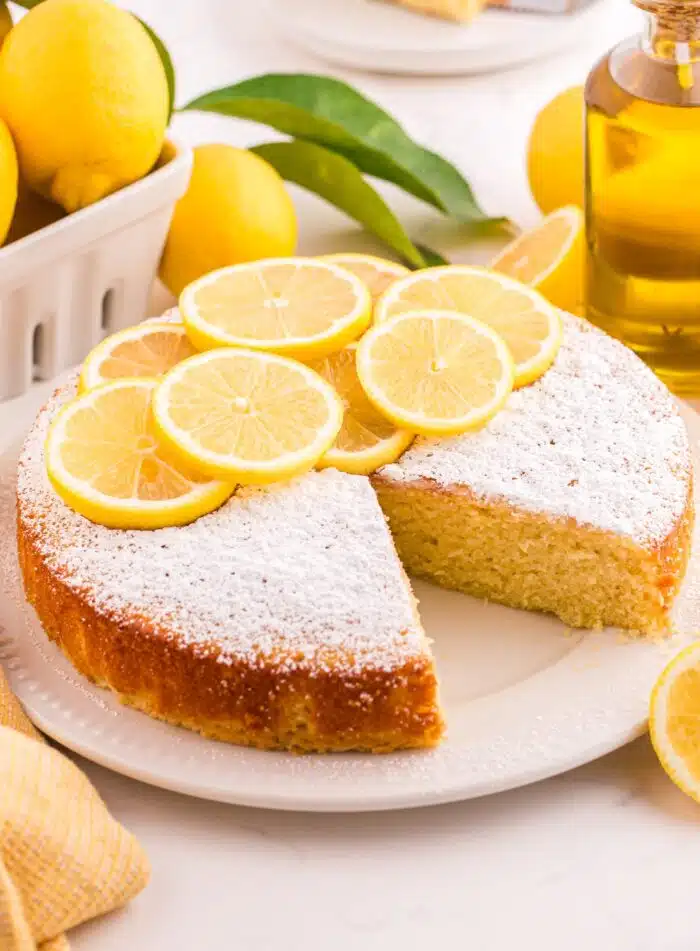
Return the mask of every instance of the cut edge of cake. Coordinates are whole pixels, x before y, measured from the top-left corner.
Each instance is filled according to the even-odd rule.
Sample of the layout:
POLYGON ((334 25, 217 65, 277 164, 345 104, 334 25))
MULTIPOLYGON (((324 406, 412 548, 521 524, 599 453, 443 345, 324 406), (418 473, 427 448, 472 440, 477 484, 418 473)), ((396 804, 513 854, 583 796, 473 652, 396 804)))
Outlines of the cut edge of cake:
POLYGON ((26 595, 46 631, 83 675, 149 715, 236 744, 304 752, 385 751, 436 746, 443 732, 434 663, 407 578, 397 556, 383 513, 367 479, 334 471, 318 472, 270 489, 243 489, 216 512, 186 527, 147 532, 115 530, 95 525, 68 508, 53 491, 44 471, 43 444, 50 419, 73 389, 67 388, 43 409, 28 437, 18 465, 18 551, 26 595))
POLYGON ((653 637, 671 633, 670 610, 688 562, 694 514, 691 453, 686 429, 670 392, 630 350, 579 318, 563 314, 564 340, 555 364, 539 381, 512 394, 506 407, 481 431, 447 440, 418 439, 400 460, 371 477, 407 571, 446 587, 510 606, 555 614, 568 626, 590 628, 614 626, 653 637))

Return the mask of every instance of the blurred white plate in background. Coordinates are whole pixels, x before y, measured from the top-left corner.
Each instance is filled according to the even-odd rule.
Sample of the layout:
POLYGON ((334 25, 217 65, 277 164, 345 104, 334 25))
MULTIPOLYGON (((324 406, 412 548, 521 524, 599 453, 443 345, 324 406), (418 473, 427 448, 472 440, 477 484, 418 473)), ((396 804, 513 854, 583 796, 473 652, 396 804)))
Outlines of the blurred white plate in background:
POLYGON ((502 69, 535 60, 581 42, 594 33, 603 20, 606 0, 597 0, 577 13, 570 15, 543 15, 486 10, 471 23, 459 24, 428 17, 379 0, 269 0, 270 14, 290 38, 319 57, 338 65, 385 73, 414 74, 467 74, 502 69))

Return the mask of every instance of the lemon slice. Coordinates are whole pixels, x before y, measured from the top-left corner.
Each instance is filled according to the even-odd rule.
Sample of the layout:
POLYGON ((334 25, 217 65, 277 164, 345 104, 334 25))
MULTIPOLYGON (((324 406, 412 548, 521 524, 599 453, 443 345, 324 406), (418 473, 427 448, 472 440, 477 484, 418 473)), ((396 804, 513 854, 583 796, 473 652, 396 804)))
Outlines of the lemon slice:
POLYGON ((187 336, 185 329, 181 324, 166 321, 149 321, 109 336, 94 348, 85 360, 80 377, 79 390, 83 392, 114 379, 143 377, 154 378, 161 376, 174 365, 197 352, 187 336))
POLYGON ((678 787, 690 796, 700 802, 700 642, 696 642, 678 654, 664 670, 653 689, 650 707, 650 734, 653 746, 667 774, 678 787))
POLYGON ((153 407, 158 431, 179 457, 210 476, 246 483, 266 483, 290 478, 312 468, 333 443, 340 429, 343 416, 342 403, 330 385, 316 373, 298 362, 271 354, 240 348, 224 348, 200 354, 180 363, 167 374, 155 393, 153 407))
POLYGON ((363 281, 368 288, 373 301, 377 300, 380 295, 397 279, 410 273, 409 269, 398 263, 378 257, 366 254, 346 252, 323 256, 319 259, 339 265, 354 274, 363 281))
POLYGON ((512 355, 501 337, 485 324, 457 312, 432 310, 399 314, 372 328, 359 343, 357 349, 357 371, 361 384, 376 407, 398 427, 425 435, 454 435, 481 427, 502 407, 512 389, 514 376, 512 355))
POLYGON ((158 380, 142 378, 113 381, 89 391, 64 406, 51 425, 47 438, 45 454, 48 475, 56 491, 71 508, 92 521, 113 528, 150 529, 186 524, 219 507, 232 493, 234 485, 218 481, 213 482, 175 464, 155 433, 151 411, 151 402, 158 380))
POLYGON ((467 315, 488 325, 506 341, 515 362, 515 386, 520 387, 535 380, 545 372, 555 359, 562 339, 562 323, 558 312, 537 292, 504 275, 483 268, 455 265, 428 269, 413 273, 397 281, 380 297, 375 309, 375 322, 379 323, 396 314, 423 309, 453 310, 467 315))
POLYGON ((309 365, 332 385, 344 404, 345 412, 342 425, 334 444, 317 463, 318 468, 332 467, 354 474, 369 474, 382 466, 395 461, 408 447, 415 437, 412 433, 398 429, 372 405, 361 385, 356 370, 356 346, 351 344, 347 348, 309 365))
POLYGON ((583 212, 576 206, 568 206, 559 209, 544 218, 539 225, 517 237, 491 262, 491 268, 535 288, 552 304, 571 313, 581 313, 583 308, 585 269, 585 224, 583 212))
POLYGON ((191 284, 183 291, 179 303, 183 320, 189 336, 199 351, 225 346, 249 347, 305 360, 321 357, 340 349, 360 336, 371 322, 371 299, 368 289, 358 277, 334 264, 307 258, 272 259, 237 265, 210 273, 191 284))

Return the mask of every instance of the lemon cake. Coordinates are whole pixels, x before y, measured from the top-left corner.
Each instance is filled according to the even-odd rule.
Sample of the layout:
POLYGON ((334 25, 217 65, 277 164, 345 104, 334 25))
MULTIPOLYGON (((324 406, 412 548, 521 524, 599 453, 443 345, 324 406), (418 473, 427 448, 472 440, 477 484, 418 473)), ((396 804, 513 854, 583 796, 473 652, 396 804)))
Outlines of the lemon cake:
POLYGON ((368 479, 329 469, 270 487, 241 489, 217 511, 187 526, 150 531, 115 530, 91 523, 63 504, 45 475, 44 444, 50 420, 75 391, 70 387, 60 391, 40 414, 22 452, 18 472, 18 546, 26 593, 45 629, 81 673, 148 714, 222 740, 269 749, 378 751, 435 745, 442 732, 433 661, 417 615, 414 598, 396 553, 384 518, 368 479))
POLYGON ((584 320, 563 314, 564 340, 553 367, 538 381, 511 394, 505 408, 480 431, 448 439, 419 438, 397 463, 384 467, 372 479, 406 570, 441 585, 518 608, 550 612, 572 627, 616 626, 654 636, 668 633, 670 607, 686 567, 693 516, 691 454, 686 428, 667 389, 631 351, 584 320))

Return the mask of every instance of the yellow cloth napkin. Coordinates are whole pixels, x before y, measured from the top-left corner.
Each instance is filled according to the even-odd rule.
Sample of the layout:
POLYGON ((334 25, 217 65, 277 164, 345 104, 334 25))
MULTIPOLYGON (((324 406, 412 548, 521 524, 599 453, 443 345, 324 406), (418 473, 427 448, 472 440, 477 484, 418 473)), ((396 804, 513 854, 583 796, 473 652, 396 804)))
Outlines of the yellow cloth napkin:
POLYGON ((44 743, 12 694, 0 668, 0 951, 69 951, 64 932, 82 922, 124 905, 144 887, 149 877, 149 864, 138 842, 112 818, 90 782, 71 761, 44 743))

